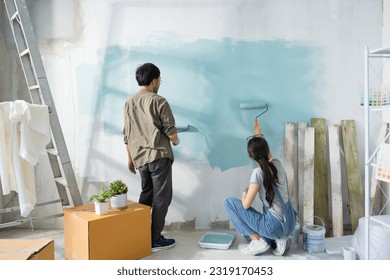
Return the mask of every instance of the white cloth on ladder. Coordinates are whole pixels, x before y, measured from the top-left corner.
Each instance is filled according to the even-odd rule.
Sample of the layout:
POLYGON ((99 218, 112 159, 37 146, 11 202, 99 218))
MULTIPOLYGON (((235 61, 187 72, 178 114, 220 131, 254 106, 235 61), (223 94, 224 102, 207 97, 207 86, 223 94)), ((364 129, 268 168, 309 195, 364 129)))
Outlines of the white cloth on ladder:
POLYGON ((3 194, 8 194, 13 190, 17 192, 19 200, 21 216, 27 217, 37 202, 35 184, 34 167, 38 162, 40 153, 44 152, 46 145, 51 141, 51 133, 48 108, 46 105, 30 104, 22 100, 17 100, 13 102, 4 102, 0 103, 0 172, 3 194))

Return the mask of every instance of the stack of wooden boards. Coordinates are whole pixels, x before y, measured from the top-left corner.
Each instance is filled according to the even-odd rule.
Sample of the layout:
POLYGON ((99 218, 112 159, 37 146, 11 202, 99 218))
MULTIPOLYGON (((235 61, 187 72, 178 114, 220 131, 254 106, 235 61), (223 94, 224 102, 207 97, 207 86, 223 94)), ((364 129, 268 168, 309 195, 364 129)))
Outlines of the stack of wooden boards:
MULTIPOLYGON (((323 222, 326 228, 326 235, 336 237, 344 235, 343 206, 343 188, 347 188, 348 200, 347 205, 350 216, 352 234, 356 230, 360 218, 364 216, 364 197, 359 158, 355 120, 342 120, 341 125, 335 124, 327 125, 325 118, 312 118, 310 127, 307 122, 300 122, 296 123, 290 122, 285 123, 285 138, 284 163, 289 182, 289 191, 292 202, 299 215, 301 226, 305 223, 318 223, 314 218, 319 217, 323 222)), ((372 206, 375 202, 376 189, 376 179, 372 183, 372 206)), ((383 127, 383 135, 385 135, 388 124, 383 127)))

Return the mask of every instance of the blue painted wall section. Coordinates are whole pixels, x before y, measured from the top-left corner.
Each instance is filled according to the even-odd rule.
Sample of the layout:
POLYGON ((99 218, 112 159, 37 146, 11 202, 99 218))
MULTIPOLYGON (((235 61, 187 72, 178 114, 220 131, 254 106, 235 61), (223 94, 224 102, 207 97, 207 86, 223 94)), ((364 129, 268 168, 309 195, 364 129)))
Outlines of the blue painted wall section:
MULTIPOLYGON (((315 107, 322 102, 319 94, 315 92, 321 82, 322 71, 321 50, 314 47, 283 41, 264 41, 254 42, 226 39, 221 41, 203 40, 188 43, 172 44, 161 39, 161 44, 133 46, 128 50, 117 46, 109 47, 105 50, 98 89, 95 98, 79 97, 79 107, 83 108, 95 100, 93 114, 104 114, 104 133, 109 134, 120 134, 123 126, 122 112, 123 104, 128 96, 138 91, 138 86, 135 80, 135 68, 145 62, 155 63, 160 69, 163 82, 158 93, 167 98, 171 105, 178 125, 190 125, 190 132, 180 133, 181 145, 175 147, 176 159, 190 161, 196 164, 207 164, 222 170, 247 165, 249 161, 246 150, 246 137, 252 134, 254 118, 263 110, 240 110, 240 103, 263 103, 269 105, 269 111, 259 119, 274 155, 278 156, 284 141, 284 124, 288 121, 307 121, 316 116, 315 107)), ((79 77, 78 84, 81 88, 86 88, 85 83, 91 81, 79 77)), ((87 75, 86 71, 80 71, 79 75, 87 75)))

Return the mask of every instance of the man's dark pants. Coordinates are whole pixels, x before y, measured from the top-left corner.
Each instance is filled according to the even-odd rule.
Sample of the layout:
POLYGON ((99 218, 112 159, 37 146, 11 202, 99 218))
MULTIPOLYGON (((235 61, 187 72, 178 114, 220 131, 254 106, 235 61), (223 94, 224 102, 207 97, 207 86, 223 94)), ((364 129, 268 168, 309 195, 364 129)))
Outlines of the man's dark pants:
POLYGON ((172 200, 172 160, 168 158, 162 158, 146 164, 138 169, 141 177, 141 183, 142 189, 139 200, 139 203, 152 207, 152 240, 155 241, 160 238, 162 230, 164 229, 165 221, 169 206, 172 200))

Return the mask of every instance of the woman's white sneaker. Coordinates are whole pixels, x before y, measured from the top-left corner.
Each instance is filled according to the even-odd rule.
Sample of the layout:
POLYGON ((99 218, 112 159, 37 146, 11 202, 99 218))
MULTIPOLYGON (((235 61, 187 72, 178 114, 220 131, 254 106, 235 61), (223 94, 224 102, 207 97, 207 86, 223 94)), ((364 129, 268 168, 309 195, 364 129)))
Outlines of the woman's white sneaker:
POLYGON ((290 247, 292 241, 292 237, 291 236, 287 236, 287 237, 281 239, 277 239, 275 240, 276 244, 276 247, 274 251, 273 249, 273 254, 277 256, 282 256, 286 255, 290 247))
POLYGON ((249 244, 244 246, 240 246, 240 250, 245 254, 252 255, 257 255, 265 252, 269 250, 270 246, 265 240, 261 239, 257 240, 252 240, 249 244))

